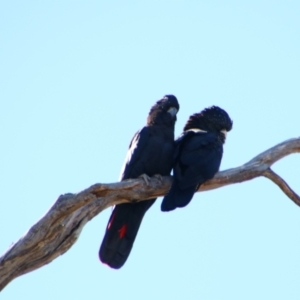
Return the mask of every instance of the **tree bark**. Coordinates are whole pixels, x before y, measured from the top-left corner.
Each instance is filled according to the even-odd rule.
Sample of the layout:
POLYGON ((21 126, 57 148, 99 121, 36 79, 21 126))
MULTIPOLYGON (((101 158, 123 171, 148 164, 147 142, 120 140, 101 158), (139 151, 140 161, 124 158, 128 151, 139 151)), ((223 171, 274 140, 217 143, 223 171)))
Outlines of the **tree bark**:
MULTIPOLYGON (((60 196, 46 214, 35 224, 30 228, 28 232, 9 248, 0 258, 0 291, 10 282, 17 277, 34 270, 50 262, 70 249, 78 238, 85 224, 103 210, 108 207, 119 203, 141 201, 165 195, 168 191, 172 182, 172 177, 166 176, 160 180, 156 177, 152 177, 148 185, 141 179, 132 179, 120 182, 108 184, 104 184, 98 183, 76 194, 65 194, 60 196)), ((292 153, 300 152, 300 138, 294 138, 281 143, 269 149, 255 157, 244 165, 217 173, 213 179, 207 182, 200 187, 199 191, 205 191, 222 187, 231 184, 244 182, 255 178, 261 176, 268 178, 273 182, 296 204, 300 207, 300 198, 278 174, 271 170, 272 164, 284 157, 292 153)))

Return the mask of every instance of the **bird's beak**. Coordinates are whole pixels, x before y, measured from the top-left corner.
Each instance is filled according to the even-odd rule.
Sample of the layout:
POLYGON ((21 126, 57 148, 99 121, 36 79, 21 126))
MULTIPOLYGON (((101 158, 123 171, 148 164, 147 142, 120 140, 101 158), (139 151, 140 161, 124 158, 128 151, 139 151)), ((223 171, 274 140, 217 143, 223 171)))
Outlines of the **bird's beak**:
POLYGON ((220 131, 224 134, 225 138, 227 137, 227 131, 224 129, 220 131))
POLYGON ((174 107, 170 107, 172 108, 169 108, 167 112, 171 114, 173 117, 176 116, 176 115, 178 111, 178 109, 174 107))

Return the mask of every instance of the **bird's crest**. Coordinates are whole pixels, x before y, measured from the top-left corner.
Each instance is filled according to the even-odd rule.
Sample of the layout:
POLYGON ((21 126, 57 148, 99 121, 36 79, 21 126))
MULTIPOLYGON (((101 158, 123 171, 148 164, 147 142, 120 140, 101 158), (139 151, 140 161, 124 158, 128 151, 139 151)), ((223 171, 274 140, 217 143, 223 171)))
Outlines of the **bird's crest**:
POLYGON ((217 106, 214 106, 203 109, 200 113, 193 114, 186 123, 184 127, 184 131, 193 129, 198 128, 205 131, 215 131, 219 132, 224 130, 228 132, 232 129, 232 125, 233 123, 226 111, 217 106))

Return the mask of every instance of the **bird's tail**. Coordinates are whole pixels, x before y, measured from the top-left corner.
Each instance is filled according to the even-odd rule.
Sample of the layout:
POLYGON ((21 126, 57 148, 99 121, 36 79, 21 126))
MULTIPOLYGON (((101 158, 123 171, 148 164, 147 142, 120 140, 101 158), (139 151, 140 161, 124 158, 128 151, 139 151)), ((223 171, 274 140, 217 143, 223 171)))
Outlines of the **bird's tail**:
POLYGON ((165 212, 169 211, 186 206, 192 199, 196 189, 197 185, 184 189, 180 189, 180 188, 177 183, 173 184, 172 184, 171 188, 168 193, 163 199, 161 206, 161 210, 165 212))
POLYGON ((149 200, 135 203, 128 203, 116 205, 114 208, 108 223, 105 234, 99 252, 99 257, 102 262, 115 269, 121 268, 126 261, 130 253, 144 215, 156 199, 149 200))

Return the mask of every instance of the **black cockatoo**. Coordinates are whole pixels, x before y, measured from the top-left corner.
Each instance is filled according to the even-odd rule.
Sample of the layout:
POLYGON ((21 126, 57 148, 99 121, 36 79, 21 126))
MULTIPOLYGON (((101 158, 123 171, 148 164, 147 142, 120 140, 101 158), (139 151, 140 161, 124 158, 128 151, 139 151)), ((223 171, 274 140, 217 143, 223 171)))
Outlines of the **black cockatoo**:
POLYGON ((173 171, 174 175, 172 185, 168 193, 163 200, 161 206, 161 211, 170 211, 180 207, 186 206, 191 200, 194 194, 201 184, 210 179, 218 172, 223 154, 223 145, 225 141, 227 132, 231 130, 233 123, 226 111, 217 106, 213 106, 203 110, 199 113, 193 114, 186 123, 182 135, 175 141, 176 147, 174 154, 173 171))
MULTIPOLYGON (((175 147, 174 138, 174 130, 176 119, 176 115, 179 109, 179 104, 176 97, 172 95, 166 95, 152 107, 147 118, 147 125, 135 134, 130 144, 122 171, 120 180, 132 178, 143 177, 147 182, 147 177, 158 175, 164 176, 170 174, 172 167, 173 155, 175 147)), ((99 252, 99 257, 102 262, 115 269, 121 268, 126 261, 129 255, 144 215, 156 199, 149 200, 135 203, 129 203, 119 204, 115 206, 110 217, 102 243, 99 252)))

